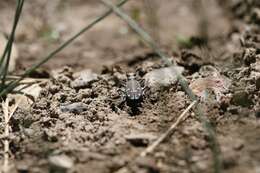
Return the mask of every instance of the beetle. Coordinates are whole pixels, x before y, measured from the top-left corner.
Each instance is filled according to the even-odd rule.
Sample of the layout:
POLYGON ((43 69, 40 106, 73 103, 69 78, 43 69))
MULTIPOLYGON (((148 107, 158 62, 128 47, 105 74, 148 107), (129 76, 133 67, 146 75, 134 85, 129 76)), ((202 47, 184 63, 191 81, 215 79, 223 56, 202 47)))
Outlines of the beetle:
POLYGON ((127 80, 124 85, 124 89, 120 89, 122 99, 122 103, 125 103, 125 101, 127 105, 133 109, 136 109, 141 106, 142 100, 143 102, 144 95, 146 88, 147 87, 142 87, 141 81, 140 83, 137 79, 135 74, 134 73, 130 73, 128 74, 127 75, 127 80))

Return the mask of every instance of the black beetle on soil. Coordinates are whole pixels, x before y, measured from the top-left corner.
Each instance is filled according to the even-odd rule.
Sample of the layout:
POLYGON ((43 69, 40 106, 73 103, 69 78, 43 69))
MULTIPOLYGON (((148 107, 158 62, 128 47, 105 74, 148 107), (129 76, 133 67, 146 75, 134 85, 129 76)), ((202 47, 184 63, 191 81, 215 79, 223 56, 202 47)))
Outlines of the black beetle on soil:
POLYGON ((120 89, 119 91, 121 92, 122 100, 122 104, 126 102, 126 103, 132 110, 134 112, 138 111, 138 107, 140 107, 144 97, 144 92, 145 94, 146 87, 142 87, 141 82, 138 81, 135 74, 133 73, 129 73, 127 76, 127 80, 124 86, 124 89, 120 89))

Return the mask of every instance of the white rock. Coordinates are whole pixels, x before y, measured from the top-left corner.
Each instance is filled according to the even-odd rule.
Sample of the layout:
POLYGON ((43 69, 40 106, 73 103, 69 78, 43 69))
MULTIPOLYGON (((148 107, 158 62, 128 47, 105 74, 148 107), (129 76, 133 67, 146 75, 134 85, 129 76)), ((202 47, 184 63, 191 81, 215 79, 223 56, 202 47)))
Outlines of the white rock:
MULTIPOLYGON (((42 89, 42 87, 40 87, 38 83, 34 83, 36 84, 31 84, 28 88, 21 89, 27 85, 21 85, 16 88, 16 90, 23 89, 20 91, 25 94, 10 94, 8 95, 9 99, 14 99, 16 103, 19 103, 18 107, 25 109, 29 109, 34 100, 36 100, 39 96, 42 89), (28 97, 29 95, 30 97, 30 98, 28 97)), ((31 82, 29 81, 34 81, 34 79, 25 79, 24 82, 26 81, 31 82)))
POLYGON ((159 69, 157 69, 147 73, 144 77, 145 81, 146 81, 146 85, 152 89, 156 89, 155 90, 159 89, 163 87, 168 87, 173 84, 177 82, 177 77, 176 72, 179 72, 177 73, 182 74, 184 70, 184 68, 183 67, 175 66, 170 66, 172 67, 167 67, 159 69))
POLYGON ((83 71, 73 74, 75 75, 73 75, 75 79, 75 80, 71 82, 71 87, 76 88, 82 88, 87 87, 90 83, 98 80, 98 75, 90 70, 88 69, 83 71))
POLYGON ((87 109, 88 107, 86 104, 79 102, 75 103, 73 103, 62 105, 60 107, 61 112, 69 112, 80 113, 87 109))
POLYGON ((65 155, 53 155, 55 156, 50 156, 48 159, 50 165, 54 168, 59 169, 63 169, 65 170, 70 169, 72 168, 74 164, 72 159, 65 155))

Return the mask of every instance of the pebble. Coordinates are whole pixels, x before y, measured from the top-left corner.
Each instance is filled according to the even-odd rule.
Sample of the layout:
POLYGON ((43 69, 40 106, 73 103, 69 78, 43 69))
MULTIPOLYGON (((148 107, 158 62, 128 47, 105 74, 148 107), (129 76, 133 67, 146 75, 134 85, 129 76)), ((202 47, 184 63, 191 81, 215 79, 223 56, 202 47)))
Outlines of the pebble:
MULTIPOLYGON (((15 103, 19 103, 19 107, 25 110, 29 110, 31 106, 34 102, 35 99, 36 101, 39 97, 41 90, 42 92, 42 87, 41 87, 37 84, 32 84, 28 87, 23 89, 27 84, 25 84, 17 87, 17 90, 21 90, 22 93, 25 93, 23 94, 10 94, 8 95, 9 99, 11 99, 15 100, 15 103)), ((36 82, 33 80, 23 80, 25 81, 32 82, 36 82)))
POLYGON ((232 114, 238 114, 239 107, 237 106, 230 105, 227 109, 227 111, 231 113, 232 114))
POLYGON ((65 155, 53 155, 55 156, 50 156, 48 159, 48 161, 52 169, 61 170, 67 170, 72 168, 74 164, 72 159, 65 155))
POLYGON ((147 73, 144 77, 145 80, 148 87, 149 87, 153 90, 159 90, 157 89, 168 87, 173 84, 177 82, 177 78, 176 71, 180 74, 182 74, 184 70, 184 68, 179 66, 170 66, 172 67, 168 67, 157 69, 147 73))
POLYGON ((82 71, 74 74, 75 80, 71 82, 71 87, 76 88, 84 88, 89 87, 89 85, 93 82, 98 80, 98 76, 97 74, 92 72, 92 71, 88 69, 83 71, 82 71))
POLYGON ((29 137, 32 137, 34 134, 35 132, 36 131, 30 128, 24 128, 24 134, 29 137))
POLYGON ((66 112, 76 113, 80 113, 86 110, 87 110, 87 104, 85 104, 81 102, 75 102, 77 103, 72 103, 64 105, 61 105, 60 108, 61 112, 65 113, 66 112))

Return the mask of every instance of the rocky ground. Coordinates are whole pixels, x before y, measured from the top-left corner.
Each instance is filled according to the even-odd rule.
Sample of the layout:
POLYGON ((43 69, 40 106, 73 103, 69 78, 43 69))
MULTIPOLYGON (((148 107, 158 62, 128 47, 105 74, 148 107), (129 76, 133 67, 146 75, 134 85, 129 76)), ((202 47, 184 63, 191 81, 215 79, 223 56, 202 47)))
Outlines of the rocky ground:
MULTIPOLYGON (((140 153, 166 131, 191 102, 179 84, 172 68, 167 66, 155 53, 144 45, 125 23, 115 16, 110 16, 92 29, 36 72, 30 77, 41 81, 37 86, 37 95, 30 97, 33 101, 23 101, 10 121, 11 134, 10 139, 10 172, 81 172, 105 173, 110 172, 124 173, 133 172, 175 172, 213 172, 213 163, 208 134, 195 114, 191 110, 188 117, 177 129, 174 134, 158 146, 155 151, 144 157, 139 157, 140 153), (136 79, 147 88, 141 105, 132 107, 122 101, 120 89, 124 89, 124 84, 127 79, 127 73, 136 73, 136 79)), ((171 56, 171 61, 177 63, 175 69, 186 77, 191 88, 201 101, 203 111, 210 121, 221 149, 223 172, 232 173, 260 173, 260 167, 260 119, 260 30, 260 5, 257 0, 235 0, 224 3, 220 0, 201 1, 199 5, 192 1, 177 1, 163 0, 161 4, 152 0, 150 6, 142 2, 131 1, 125 5, 125 10, 144 28, 155 38, 165 52, 171 56), (158 12, 150 15, 149 8, 158 12)), ((57 0, 50 2, 46 0, 26 4, 17 35, 16 44, 18 51, 17 67, 13 74, 18 74, 35 62, 101 13, 106 8, 96 1, 85 1, 61 2, 57 0), (75 15, 79 16, 76 20, 75 15)), ((7 19, 13 14, 14 2, 0 2, 0 16, 1 32, 8 33, 12 23, 7 19)), ((0 133, 4 131, 4 117, 0 116, 0 133)), ((10 105, 15 102, 12 98, 10 105)), ((0 144, 1 151, 4 145, 0 144)))

